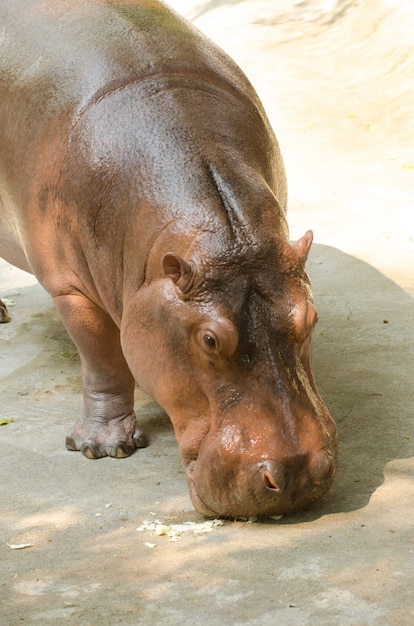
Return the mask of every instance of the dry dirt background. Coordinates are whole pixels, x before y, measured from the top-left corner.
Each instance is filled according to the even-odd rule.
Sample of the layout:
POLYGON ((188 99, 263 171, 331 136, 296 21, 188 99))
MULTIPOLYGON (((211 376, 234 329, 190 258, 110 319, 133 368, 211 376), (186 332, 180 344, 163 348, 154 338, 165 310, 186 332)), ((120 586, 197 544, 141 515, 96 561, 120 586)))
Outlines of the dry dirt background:
POLYGON ((317 374, 320 389, 339 425, 341 448, 339 474, 333 495, 319 510, 271 523, 228 522, 208 534, 185 533, 176 543, 149 530, 136 531, 144 520, 165 522, 202 521, 192 509, 170 423, 157 406, 137 391, 137 404, 152 445, 125 460, 103 459, 95 463, 64 449, 64 435, 79 414, 81 384, 77 357, 48 298, 31 277, 0 262, 0 291, 14 302, 12 324, 0 326, 0 418, 14 418, 13 422, 0 428, 0 621, 1 625, 65 623, 76 625, 191 624, 265 626, 269 625, 386 626, 414 624, 414 340, 414 148, 414 4, 408 0, 177 0, 169 3, 191 19, 240 63, 261 95, 279 139, 286 162, 290 191, 290 221, 292 240, 313 227, 316 241, 309 264, 320 321, 315 338, 317 374), (25 550, 9 547, 31 543, 25 550))

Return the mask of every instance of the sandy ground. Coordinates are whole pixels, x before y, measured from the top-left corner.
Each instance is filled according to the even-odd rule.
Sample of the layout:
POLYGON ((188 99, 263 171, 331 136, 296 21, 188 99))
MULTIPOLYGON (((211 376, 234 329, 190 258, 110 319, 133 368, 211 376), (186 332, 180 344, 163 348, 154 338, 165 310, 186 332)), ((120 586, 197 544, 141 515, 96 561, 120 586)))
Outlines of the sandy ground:
POLYGON ((340 467, 332 498, 315 511, 271 523, 228 522, 206 534, 183 533, 177 542, 148 528, 138 532, 143 523, 203 521, 192 509, 171 426, 161 410, 137 390, 137 404, 152 445, 125 460, 103 459, 95 463, 64 449, 64 436, 81 411, 79 360, 47 296, 31 277, 2 263, 0 267, 0 291, 16 304, 11 309, 13 323, 0 326, 0 419, 13 418, 14 422, 0 427, 0 618, 1 625, 65 623, 76 625, 191 624, 265 626, 327 625, 376 626, 411 625, 414 621, 414 341, 414 151, 414 66, 414 7, 406 0, 193 0, 170 1, 171 5, 192 19, 239 62, 261 95, 280 141, 287 168, 290 190, 290 221, 292 240, 313 227, 316 241, 309 264, 320 321, 315 336, 317 377, 321 392, 337 421, 340 435, 340 467))

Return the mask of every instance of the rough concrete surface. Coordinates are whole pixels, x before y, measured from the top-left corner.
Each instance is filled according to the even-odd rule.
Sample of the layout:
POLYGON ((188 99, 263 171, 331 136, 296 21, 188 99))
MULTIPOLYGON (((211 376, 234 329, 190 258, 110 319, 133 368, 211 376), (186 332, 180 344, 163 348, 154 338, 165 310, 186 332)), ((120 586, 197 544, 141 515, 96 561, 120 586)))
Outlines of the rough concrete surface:
POLYGON ((0 326, 0 419, 13 418, 14 422, 0 427, 0 621, 1 625, 65 623, 82 626, 100 624, 281 625, 397 626, 414 624, 414 346, 413 335, 414 309, 414 89, 413 3, 401 0, 174 0, 170 4, 192 19, 239 62, 261 95, 279 139, 286 162, 290 191, 290 223, 292 240, 313 227, 316 241, 309 264, 319 318, 315 339, 317 377, 320 390, 337 421, 340 435, 340 463, 335 488, 329 499, 315 510, 271 523, 227 522, 205 534, 184 533, 177 542, 150 529, 137 530, 145 520, 154 523, 202 522, 190 502, 172 429, 165 414, 137 389, 137 405, 151 445, 125 460, 104 459, 94 462, 64 449, 64 437, 81 410, 81 384, 78 358, 47 296, 32 277, 1 263, 0 293, 12 300, 12 323, 0 326))

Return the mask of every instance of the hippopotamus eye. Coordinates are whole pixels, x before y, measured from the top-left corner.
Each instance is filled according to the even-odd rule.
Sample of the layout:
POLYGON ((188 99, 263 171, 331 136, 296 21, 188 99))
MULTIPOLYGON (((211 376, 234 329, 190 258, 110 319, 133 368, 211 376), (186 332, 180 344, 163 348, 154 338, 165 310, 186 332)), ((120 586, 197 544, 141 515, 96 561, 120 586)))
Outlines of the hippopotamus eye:
POLYGON ((238 341, 238 334, 234 325, 230 320, 217 316, 216 319, 212 319, 201 324, 195 333, 195 337, 198 344, 203 350, 206 353, 210 356, 214 355, 219 356, 229 357, 235 352, 238 341))
POLYGON ((204 335, 203 340, 206 345, 207 346, 212 349, 215 349, 216 347, 216 342, 214 338, 210 335, 204 335))

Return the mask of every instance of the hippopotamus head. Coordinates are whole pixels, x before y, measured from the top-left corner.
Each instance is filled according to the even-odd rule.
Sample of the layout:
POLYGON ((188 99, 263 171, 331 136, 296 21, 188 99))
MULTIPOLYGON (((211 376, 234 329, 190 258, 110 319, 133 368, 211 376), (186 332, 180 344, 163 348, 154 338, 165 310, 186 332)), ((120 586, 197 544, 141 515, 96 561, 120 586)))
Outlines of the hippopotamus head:
POLYGON ((285 514, 302 509, 319 500, 328 492, 334 478, 337 443, 334 423, 316 388, 312 368, 311 339, 317 316, 312 300, 309 281, 304 266, 312 240, 312 232, 308 231, 294 246, 285 239, 270 238, 268 242, 241 247, 236 243, 222 255, 209 256, 204 245, 192 247, 185 258, 173 252, 164 254, 161 261, 162 276, 141 291, 133 308, 138 323, 127 322, 122 346, 140 384, 165 408, 173 423, 180 449, 193 504, 198 511, 207 516, 246 517, 285 514))

